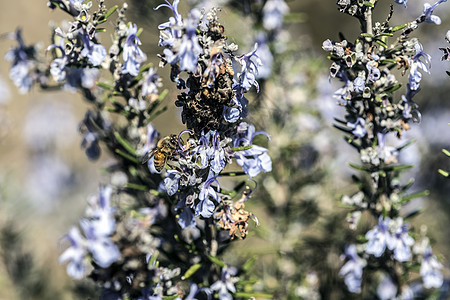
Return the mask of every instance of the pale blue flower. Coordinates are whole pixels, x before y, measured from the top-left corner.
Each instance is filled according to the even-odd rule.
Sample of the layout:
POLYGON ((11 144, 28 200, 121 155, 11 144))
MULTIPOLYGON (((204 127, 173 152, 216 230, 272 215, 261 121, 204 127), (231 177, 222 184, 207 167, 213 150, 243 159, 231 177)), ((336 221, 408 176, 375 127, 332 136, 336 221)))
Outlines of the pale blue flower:
POLYGON ((113 215, 115 209, 110 205, 112 190, 111 186, 100 186, 98 191, 98 195, 93 197, 89 199, 89 205, 85 214, 92 219, 91 222, 93 233, 97 236, 107 236, 113 234, 115 230, 115 219, 113 215))
POLYGON ((224 106, 223 115, 225 121, 229 123, 235 123, 242 119, 246 117, 248 112, 248 101, 240 89, 238 84, 233 85, 234 95, 231 101, 232 106, 224 106))
POLYGON ((91 111, 88 111, 85 115, 85 117, 80 126, 80 130, 82 128, 84 129, 83 134, 81 145, 82 148, 85 149, 85 152, 89 160, 96 160, 100 157, 101 153, 101 149, 99 143, 98 135, 96 132, 92 123, 95 117, 91 111))
POLYGON ((425 288, 440 288, 443 283, 443 278, 442 273, 438 270, 443 268, 442 264, 439 263, 435 255, 433 255, 432 250, 430 246, 428 246, 425 251, 422 259, 420 271, 420 275, 422 276, 423 284, 425 288))
POLYGON ((353 84, 354 92, 355 92, 359 94, 363 93, 365 85, 365 79, 360 76, 357 76, 353 82, 353 84))
POLYGON ((8 51, 5 56, 5 60, 6 60, 12 63, 9 73, 9 78, 13 81, 14 85, 18 88, 20 93, 25 93, 29 91, 33 83, 32 72, 31 70, 34 64, 34 59, 35 51, 33 46, 27 46, 25 45, 21 35, 21 29, 19 29, 14 33, 12 33, 7 36, 12 39, 16 40, 19 44, 17 48, 14 48, 8 51))
POLYGON ((86 241, 81 235, 77 227, 72 227, 69 232, 65 237, 71 242, 71 246, 65 250, 59 258, 59 262, 62 263, 69 261, 67 268, 67 274, 72 277, 76 279, 80 279, 86 274, 88 265, 85 259, 87 254, 86 245, 86 241))
POLYGON ((183 211, 179 214, 178 223, 182 229, 184 229, 190 226, 195 226, 196 224, 195 217, 193 211, 188 207, 184 207, 183 211))
POLYGON ((81 52, 81 56, 86 57, 87 57, 89 61, 93 66, 97 66, 101 64, 105 59, 107 54, 105 47, 103 45, 97 44, 91 41, 87 33, 82 33, 81 37, 84 47, 81 52))
POLYGON ((198 38, 196 33, 197 27, 199 21, 200 13, 197 9, 193 9, 189 14, 189 18, 186 25, 186 32, 183 36, 178 52, 178 59, 180 63, 180 71, 186 70, 187 71, 194 72, 197 68, 197 63, 199 55, 204 52, 198 41, 198 38))
POLYGON ((144 97, 148 95, 148 96, 155 95, 159 94, 158 90, 162 85, 160 76, 156 73, 153 67, 151 67, 146 74, 142 86, 142 96, 144 97))
POLYGON ((219 295, 219 299, 224 300, 232 300, 233 298, 232 294, 236 293, 236 289, 232 280, 232 276, 236 275, 237 271, 235 268, 230 268, 226 266, 222 268, 222 272, 221 279, 212 284, 210 288, 214 291, 218 291, 219 295))
POLYGON ((289 8, 284 0, 267 0, 263 8, 263 25, 266 30, 277 30, 281 28, 283 20, 284 15, 289 12, 289 8))
POLYGON ((178 5, 181 0, 174 0, 172 5, 168 0, 164 1, 168 4, 162 4, 153 9, 157 10, 162 7, 167 7, 171 9, 175 17, 170 17, 168 22, 162 23, 157 28, 161 30, 160 37, 159 46, 166 47, 173 47, 176 40, 180 40, 182 36, 183 20, 181 16, 178 12, 178 5))
POLYGON ((344 281, 349 291, 353 293, 361 293, 361 282, 363 271, 365 265, 365 261, 359 257, 356 250, 356 246, 352 244, 352 245, 347 246, 345 252, 345 256, 349 259, 342 267, 339 272, 339 277, 345 277, 344 281))
POLYGON ((215 208, 215 205, 213 201, 208 198, 207 198, 203 200, 202 200, 196 205, 195 210, 195 216, 201 216, 205 218, 210 218, 214 212, 215 208))
POLYGON ((269 46, 267 42, 267 38, 266 34, 262 33, 259 33, 256 39, 256 43, 258 44, 258 48, 256 52, 257 56, 259 57, 261 61, 261 65, 256 76, 257 79, 261 79, 259 78, 265 79, 269 78, 272 72, 273 58, 272 52, 270 50, 269 46))
POLYGON ((248 92, 253 85, 256 87, 257 91, 259 91, 259 85, 256 79, 256 74, 258 73, 258 69, 262 64, 262 63, 256 52, 258 48, 258 44, 254 44, 254 49, 250 52, 240 57, 239 56, 239 61, 242 67, 241 69, 241 73, 238 74, 239 82, 240 87, 245 91, 243 92, 248 92))
POLYGON ((91 254, 96 263, 102 268, 106 268, 116 261, 120 258, 120 251, 108 235, 98 231, 98 224, 94 221, 83 219, 80 221, 80 225, 87 239, 87 249, 91 254))
POLYGON ((414 239, 408 235, 409 230, 409 223, 403 223, 400 219, 398 226, 391 239, 388 239, 388 243, 387 245, 389 249, 394 251, 394 258, 398 261, 403 262, 409 260, 411 255, 411 251, 410 247, 414 244, 414 239))
POLYGON ((422 78, 422 74, 418 71, 420 69, 430 74, 431 62, 431 56, 423 51, 423 45, 418 41, 415 45, 415 54, 412 59, 410 72, 409 79, 410 90, 418 90, 420 82, 422 78))
POLYGON ((365 120, 361 118, 358 117, 356 121, 352 123, 353 122, 347 122, 347 128, 348 126, 351 130, 352 128, 352 134, 356 137, 360 138, 364 137, 367 133, 367 132, 364 126, 365 126, 365 120))
POLYGON ((395 3, 396 1, 396 3, 404 5, 405 9, 407 6, 406 4, 408 0, 394 0, 395 3))
POLYGON ((261 172, 270 172, 272 169, 272 162, 267 149, 256 145, 252 145, 253 138, 257 135, 261 134, 265 135, 269 138, 268 134, 262 131, 255 132, 255 127, 244 122, 239 125, 240 129, 239 129, 241 137, 236 138, 233 143, 233 147, 241 147, 252 146, 251 148, 246 150, 236 151, 234 155, 238 164, 242 167, 244 172, 251 178, 257 175, 261 172))
POLYGON ((179 180, 181 176, 180 172, 179 172, 175 170, 168 170, 166 173, 166 177, 164 180, 164 186, 168 195, 171 196, 175 194, 178 190, 179 184, 179 180))
POLYGON ((147 58, 138 45, 141 45, 141 41, 139 39, 137 35, 137 28, 136 24, 130 24, 128 30, 128 35, 125 43, 123 47, 123 55, 124 63, 122 66, 122 74, 129 74, 133 76, 138 76, 140 66, 147 58))
POLYGON ((200 192, 198 197, 200 201, 197 205, 195 209, 196 216, 202 215, 205 218, 210 218, 213 213, 215 209, 215 205, 211 198, 218 202, 219 200, 217 193, 220 188, 216 177, 212 177, 202 184, 200 188, 200 192), (210 185, 214 182, 218 183, 217 184, 217 191, 210 185))
POLYGON ((379 224, 372 229, 366 233, 366 238, 368 239, 367 246, 365 252, 369 254, 373 254, 374 256, 379 257, 383 254, 386 248, 388 241, 392 238, 389 232, 388 227, 391 220, 388 218, 384 219, 380 216, 379 220, 379 224))
POLYGON ((423 21, 429 23, 436 23, 434 24, 439 25, 441 24, 441 20, 439 16, 433 15, 433 13, 434 9, 441 3, 448 1, 446 0, 440 0, 438 1, 432 5, 428 4, 430 3, 425 3, 424 6, 424 10, 421 16, 421 18, 425 18, 424 19, 423 21))
POLYGON ((377 288, 377 295, 380 300, 389 300, 394 299, 397 294, 397 287, 392 281, 391 277, 384 274, 377 288))
POLYGON ((381 75, 381 74, 380 70, 376 67, 377 63, 374 61, 370 61, 366 64, 366 68, 368 69, 368 79, 373 82, 374 82, 380 79, 381 75))

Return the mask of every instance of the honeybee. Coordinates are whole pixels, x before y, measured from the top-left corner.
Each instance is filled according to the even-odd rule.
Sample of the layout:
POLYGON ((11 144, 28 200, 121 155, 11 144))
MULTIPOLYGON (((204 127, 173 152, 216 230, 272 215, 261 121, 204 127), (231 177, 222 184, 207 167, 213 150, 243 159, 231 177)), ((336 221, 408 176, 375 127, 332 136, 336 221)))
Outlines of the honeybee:
POLYGON ((163 169, 167 161, 174 155, 178 148, 178 142, 177 135, 173 134, 165 137, 159 140, 155 148, 146 154, 142 163, 145 163, 154 156, 154 164, 155 168, 159 173, 163 169))

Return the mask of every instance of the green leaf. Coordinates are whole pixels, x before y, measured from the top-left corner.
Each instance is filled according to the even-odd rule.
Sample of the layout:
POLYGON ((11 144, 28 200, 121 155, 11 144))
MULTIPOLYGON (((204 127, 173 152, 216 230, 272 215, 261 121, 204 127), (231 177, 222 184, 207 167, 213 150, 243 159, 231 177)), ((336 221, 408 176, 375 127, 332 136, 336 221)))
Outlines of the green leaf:
POLYGON ((114 135, 119 143, 128 151, 131 155, 136 156, 136 151, 133 146, 130 145, 126 140, 122 138, 118 132, 114 132, 114 135))
POLYGON ((222 268, 226 266, 227 265, 218 258, 210 255, 208 255, 209 260, 213 263, 222 268))
POLYGON ((119 149, 116 149, 115 152, 116 153, 128 160, 136 164, 139 164, 139 161, 135 158, 124 152, 119 149))
POLYGON ((98 82, 97 81, 97 86, 101 87, 102 88, 108 90, 112 90, 110 91, 114 90, 114 87, 111 85, 106 83, 98 82))
POLYGON ((447 149, 442 149, 442 151, 446 156, 450 157, 450 151, 446 150, 447 149))
POLYGON ((392 28, 392 32, 395 32, 400 30, 408 26, 406 25, 408 24, 401 24, 403 25, 396 26, 392 28))
POLYGON ((363 166, 357 165, 352 163, 348 163, 349 166, 357 170, 369 172, 371 172, 371 170, 363 166))
POLYGON ((106 32, 106 28, 96 28, 95 31, 96 33, 101 32, 106 32))
POLYGON ((242 269, 244 272, 248 272, 248 271, 254 264, 257 258, 257 257, 255 254, 254 256, 247 260, 242 267, 242 269))
POLYGON ((253 146, 251 145, 249 146, 235 147, 231 147, 231 150, 236 152, 237 151, 244 151, 252 148, 253 146))
POLYGON ((202 265, 199 263, 192 265, 185 273, 181 278, 183 280, 187 279, 192 276, 195 272, 199 270, 202 265))
POLYGON ((180 297, 179 295, 175 295, 171 296, 163 296, 162 299, 165 300, 172 300, 176 299, 180 297))
POLYGON ((156 107, 164 100, 168 93, 168 89, 166 89, 162 91, 159 96, 158 99, 149 105, 147 111, 150 115, 156 107))
POLYGON ((439 169, 438 172, 445 177, 449 177, 450 174, 448 174, 450 173, 441 169, 439 169))
POLYGON ((148 189, 149 188, 143 185, 136 184, 130 183, 128 183, 124 186, 127 188, 137 190, 143 191, 147 191, 148 189))
POLYGON ((114 6, 107 11, 107 12, 104 16, 104 18, 107 18, 111 15, 118 9, 118 5, 116 5, 114 6))
POLYGON ((377 40, 374 41, 379 44, 381 46, 385 48, 389 47, 382 41, 377 39, 377 40))
POLYGON ((165 106, 163 107, 151 115, 145 122, 146 125, 150 123, 152 121, 158 116, 163 113, 167 110, 167 106, 165 106))
POLYGON ((401 88, 402 84, 400 83, 399 83, 395 85, 384 91, 392 93, 393 92, 401 88))
POLYGON ((372 38, 375 36, 373 34, 365 33, 361 33, 360 35, 364 37, 372 38))
POLYGON ((148 263, 149 265, 153 265, 155 264, 157 259, 159 255, 159 251, 157 249, 153 254, 153 256, 152 254, 148 263))
POLYGON ((247 174, 244 172, 223 172, 225 173, 221 173, 221 177, 228 176, 232 177, 237 176, 242 176, 247 174))
POLYGON ((397 171, 402 170, 409 169, 414 167, 414 165, 398 165, 396 166, 389 166, 382 168, 386 171, 397 171))
POLYGON ((286 23, 304 23, 307 19, 307 14, 305 13, 289 13, 285 15, 284 16, 283 21, 286 23))
POLYGON ((368 1, 364 1, 364 3, 363 3, 365 6, 373 8, 374 6, 374 4, 368 1))
POLYGON ((405 196, 401 198, 400 202, 402 203, 406 203, 413 199, 427 196, 429 195, 429 191, 427 190, 423 190, 425 191, 415 193, 408 195, 405 196))
POLYGON ((237 297, 249 299, 253 298, 260 298, 273 299, 273 295, 271 294, 257 292, 253 293, 245 292, 236 292, 234 295, 237 297))

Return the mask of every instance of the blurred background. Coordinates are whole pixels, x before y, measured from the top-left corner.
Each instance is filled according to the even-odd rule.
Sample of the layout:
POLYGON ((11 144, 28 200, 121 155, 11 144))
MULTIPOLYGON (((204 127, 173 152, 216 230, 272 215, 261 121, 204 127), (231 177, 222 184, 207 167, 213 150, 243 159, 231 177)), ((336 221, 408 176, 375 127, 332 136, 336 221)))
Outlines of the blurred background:
MULTIPOLYGON (((294 294, 305 299, 316 299, 315 288, 318 275, 312 269, 330 272, 341 265, 339 258, 347 234, 335 224, 345 224, 345 210, 339 207, 340 196, 356 191, 349 177, 355 172, 346 163, 359 161, 359 155, 344 142, 340 132, 332 127, 333 118, 344 113, 331 96, 340 83, 328 81, 329 63, 321 46, 325 39, 338 40, 338 32, 343 32, 348 40, 354 40, 359 32, 359 24, 352 18, 338 12, 335 0, 286 0, 291 12, 286 16, 282 33, 272 47, 274 58, 271 77, 261 81, 261 93, 248 98, 253 103, 250 112, 252 121, 273 137, 269 145, 274 165, 273 173, 256 179, 261 183, 257 195, 253 196, 251 206, 261 223, 245 241, 236 243, 227 260, 233 263, 241 263, 250 257, 257 257, 255 276, 267 290, 281 296, 291 293, 283 290, 292 289, 294 294), (293 288, 288 285, 295 281, 301 284, 293 288)), ((80 147, 82 137, 77 131, 88 105, 80 95, 66 91, 42 92, 36 87, 26 95, 20 94, 8 78, 9 62, 3 61, 0 65, 0 220, 1 236, 0 299, 86 299, 93 287, 76 284, 66 276, 65 266, 59 265, 57 259, 61 252, 60 239, 83 214, 88 196, 96 193, 99 182, 106 182, 107 152, 96 162, 89 161, 80 147), (27 272, 21 270, 21 266, 27 266, 27 272)), ((418 231, 426 223, 428 235, 434 243, 434 251, 448 270, 450 266, 450 181, 438 174, 437 169, 450 170, 450 160, 441 152, 442 148, 450 149, 450 84, 445 71, 450 69, 450 62, 442 62, 439 47, 446 47, 445 34, 450 28, 450 4, 444 3, 434 11, 443 21, 441 25, 428 24, 415 33, 432 59, 431 75, 424 74, 420 93, 415 97, 423 116, 421 124, 414 125, 404 138, 416 141, 400 160, 417 166, 403 178, 415 177, 414 190, 430 190, 430 196, 416 200, 412 205, 423 207, 423 213, 415 218, 412 225, 418 231)), ((20 26, 26 44, 41 43, 42 57, 50 41, 50 22, 59 27, 67 16, 60 11, 49 11, 45 1, 16 0, 7 2, 7 8, 0 10, 0 33, 14 32, 20 26)), ((219 15, 229 39, 240 46, 239 53, 247 53, 252 47, 256 35, 250 15, 252 7, 259 4, 255 1, 216 1, 222 11, 219 15)), ((143 52, 158 66, 158 24, 165 22, 170 15, 170 9, 152 10, 163 1, 129 0, 128 19, 144 29, 141 38, 143 52)), ((425 0, 408 0, 408 8, 395 4, 392 24, 402 24, 420 16, 425 0)), ((163 135, 179 131, 183 128, 177 109, 170 109, 154 123, 163 135), (167 126, 167 120, 179 120, 177 124, 167 126)), ((170 91, 166 104, 175 99, 175 87, 170 81, 167 68, 158 70, 165 85, 170 91)), ((374 20, 385 20, 392 1, 382 0, 374 20)), ((16 42, 3 38, 0 42, 0 55, 4 55, 16 42)), ((181 2, 179 10, 182 15, 199 2, 186 0, 181 2)), ((109 45, 108 33, 99 37, 105 45, 109 45)), ((343 283, 331 276, 330 286, 343 283)), ((106 1, 108 7, 122 1, 106 1)), ((400 79, 407 82, 407 75, 400 79)), ((214 1, 206 1, 209 7, 214 1)))

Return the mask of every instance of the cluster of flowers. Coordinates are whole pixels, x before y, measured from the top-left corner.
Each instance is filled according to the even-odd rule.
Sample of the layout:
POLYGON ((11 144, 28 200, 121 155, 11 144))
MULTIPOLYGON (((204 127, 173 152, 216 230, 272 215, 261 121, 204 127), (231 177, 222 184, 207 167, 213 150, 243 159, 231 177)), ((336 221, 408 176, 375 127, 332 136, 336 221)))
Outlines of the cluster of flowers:
POLYGON ((74 226, 66 237, 70 245, 60 258, 60 262, 68 262, 67 271, 72 277, 81 278, 90 272, 90 276, 102 289, 102 297, 110 299, 161 299, 166 296, 191 299, 201 294, 209 298, 232 299, 237 290, 235 286, 239 270, 228 266, 217 257, 235 237, 247 236, 249 219, 257 220, 253 214, 245 210, 244 202, 251 197, 252 190, 248 187, 241 193, 246 180, 230 192, 220 188, 219 179, 226 176, 247 175, 250 180, 260 173, 272 171, 271 161, 266 148, 252 144, 257 135, 269 136, 246 122, 248 100, 243 96, 254 86, 259 89, 256 79, 261 61, 256 53, 257 44, 249 54, 236 56, 237 45, 227 43, 223 26, 219 24, 215 8, 205 14, 194 8, 184 20, 178 11, 179 0, 169 1, 155 8, 169 7, 175 15, 160 26, 160 46, 165 48, 161 57, 161 66, 171 64, 171 78, 182 91, 175 104, 182 108, 182 119, 188 129, 162 138, 150 122, 164 110, 157 108, 168 92, 159 92, 162 80, 150 64, 144 65, 147 57, 141 49, 140 32, 136 25, 125 22, 126 3, 121 7, 106 8, 103 0, 99 1, 97 10, 93 11, 92 2, 72 0, 58 0, 47 3, 52 10, 58 7, 73 17, 73 21, 52 31, 54 44, 47 48, 47 57, 51 52, 52 60, 48 66, 36 59, 34 47, 26 47, 20 36, 20 30, 13 36, 20 44, 7 55, 13 64, 10 75, 16 85, 27 92, 35 82, 46 88, 61 88, 80 92, 94 106, 86 114, 79 128, 83 136, 82 146, 90 160, 99 159, 102 144, 114 157, 116 162, 107 168, 111 173, 111 184, 100 188, 99 195, 91 201, 86 217, 79 222, 84 235, 74 226), (101 44, 99 34, 107 29, 99 27, 118 11, 111 45, 108 50, 101 44), (242 172, 225 172, 225 167, 234 161, 242 168, 242 172), (107 116, 110 112, 126 119, 125 126, 113 121, 107 116), (103 82, 102 71, 111 73, 112 82, 103 82), (233 70, 237 62, 241 66, 238 71, 233 70), (184 135, 188 135, 187 142, 183 141, 184 135))
MULTIPOLYGON (((345 120, 337 120, 335 127, 347 133, 347 140, 360 154, 362 165, 351 165, 356 169, 367 172, 370 184, 365 185, 359 177, 361 191, 351 197, 344 196, 341 201, 352 210, 347 219, 352 229, 356 230, 362 214, 372 215, 379 224, 365 234, 365 244, 347 246, 345 258, 349 259, 341 269, 340 274, 344 279, 350 292, 361 293, 363 269, 373 264, 378 265, 377 269, 387 270, 381 284, 394 286, 390 295, 379 296, 387 300, 401 295, 401 299, 413 299, 414 293, 408 285, 408 279, 401 275, 409 273, 412 265, 419 265, 424 288, 439 288, 443 282, 443 278, 439 271, 442 266, 431 252, 431 247, 428 243, 419 245, 410 234, 409 224, 403 220, 410 215, 403 212, 402 207, 412 199, 424 195, 423 193, 404 195, 411 183, 404 185, 399 183, 398 175, 401 170, 411 167, 398 164, 399 153, 406 146, 396 147, 388 146, 386 139, 392 133, 400 139, 404 131, 411 129, 408 122, 420 122, 421 116, 412 98, 418 91, 423 72, 429 73, 431 56, 423 52, 423 46, 414 38, 408 38, 411 32, 424 22, 440 24, 440 18, 432 14, 437 5, 445 1, 441 0, 432 5, 426 4, 423 13, 414 21, 404 25, 393 27, 389 25, 392 10, 385 22, 372 24, 372 13, 377 1, 337 1, 340 10, 355 17, 360 21, 363 32, 354 43, 344 40, 337 42, 326 40, 323 44, 323 49, 331 53, 329 57, 333 62, 330 69, 330 77, 337 77, 345 84, 333 95, 346 110, 345 120), (405 74, 409 70, 408 82, 406 92, 399 101, 394 98, 394 92, 400 89, 401 85, 390 70, 396 67, 405 74), (394 43, 388 45, 388 38, 401 31, 400 35, 394 43)), ((405 5, 407 1, 395 1, 405 5)))
POLYGON ((176 105, 182 108, 182 118, 190 135, 187 145, 181 145, 181 136, 185 131, 179 134, 174 155, 180 157, 176 160, 177 168, 167 172, 168 176, 164 181, 164 187, 169 195, 177 193, 179 199, 177 209, 181 212, 179 221, 183 228, 195 224, 194 217, 201 216, 209 219, 218 208, 222 225, 226 228, 230 228, 233 233, 237 230, 245 238, 249 214, 243 210, 243 205, 233 206, 229 204, 229 196, 219 193, 218 177, 222 176, 224 168, 235 159, 250 179, 262 172, 271 171, 271 161, 266 148, 252 144, 254 137, 260 134, 268 135, 264 132, 255 132, 255 127, 243 121, 247 114, 248 100, 243 95, 253 87, 260 88, 255 78, 261 63, 256 53, 257 46, 248 54, 236 57, 233 52, 238 49, 235 44, 228 45, 224 33, 224 28, 219 23, 214 8, 204 16, 195 8, 189 14, 189 18, 185 23, 178 12, 177 7, 179 1, 175 0, 173 4, 163 4, 155 8, 167 7, 171 9, 174 15, 168 22, 158 26, 161 30, 159 45, 165 47, 161 64, 171 64, 171 79, 176 82, 179 89, 188 88, 177 97, 176 105), (233 59, 241 64, 241 69, 235 78, 232 65, 233 59), (188 78, 185 80, 180 77, 182 71, 188 71, 188 78), (241 210, 239 214, 234 213, 234 209, 241 210), (213 184, 218 185, 214 189, 213 184))

